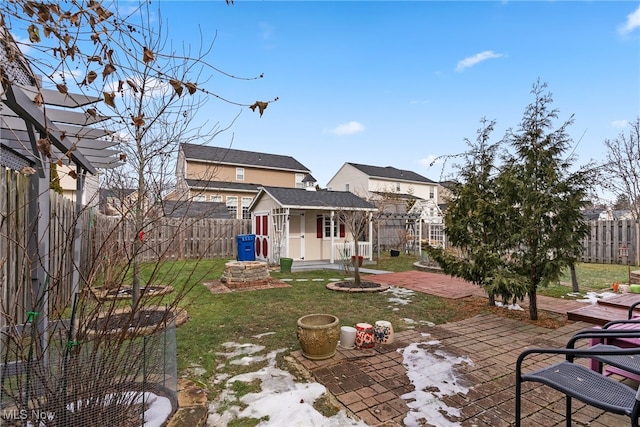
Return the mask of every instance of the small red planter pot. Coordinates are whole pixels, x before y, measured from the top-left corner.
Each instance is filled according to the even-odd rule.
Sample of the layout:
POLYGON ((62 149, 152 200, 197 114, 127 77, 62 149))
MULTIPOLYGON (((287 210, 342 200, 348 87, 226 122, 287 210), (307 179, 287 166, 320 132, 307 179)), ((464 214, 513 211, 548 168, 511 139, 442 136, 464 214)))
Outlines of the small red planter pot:
MULTIPOLYGON (((363 256, 359 256, 357 257, 358 261, 358 265, 359 267, 362 266, 363 262, 363 256)), ((351 258, 352 260, 352 264, 355 265, 356 263, 356 256, 352 256, 351 258)))

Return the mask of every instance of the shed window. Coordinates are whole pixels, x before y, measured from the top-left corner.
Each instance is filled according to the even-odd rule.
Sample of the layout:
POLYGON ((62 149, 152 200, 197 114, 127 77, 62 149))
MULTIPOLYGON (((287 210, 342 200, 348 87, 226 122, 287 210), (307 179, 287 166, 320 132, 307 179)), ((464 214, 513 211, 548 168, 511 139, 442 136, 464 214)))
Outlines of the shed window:
POLYGON ((333 231, 331 225, 331 215, 318 215, 317 218, 317 238, 328 238, 332 237, 337 237, 344 238, 346 233, 345 232, 345 225, 342 221, 338 223, 338 219, 334 220, 333 231))

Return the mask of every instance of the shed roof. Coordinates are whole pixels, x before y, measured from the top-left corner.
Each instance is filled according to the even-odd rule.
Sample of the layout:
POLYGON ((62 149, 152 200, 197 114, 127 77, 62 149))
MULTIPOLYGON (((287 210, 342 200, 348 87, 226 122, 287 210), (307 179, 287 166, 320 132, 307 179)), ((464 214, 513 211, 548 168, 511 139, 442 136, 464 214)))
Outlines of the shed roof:
POLYGON ((259 194, 254 201, 254 204, 262 197, 267 194, 279 204, 283 207, 301 209, 356 210, 376 211, 378 209, 374 205, 352 193, 347 191, 331 191, 327 190, 313 191, 302 189, 278 187, 262 187, 259 194))
POLYGON ((233 149, 226 147, 215 147, 185 143, 182 143, 181 147, 186 160, 192 160, 222 164, 241 166, 249 166, 270 169, 289 170, 304 173, 308 173, 309 169, 290 156, 233 149))

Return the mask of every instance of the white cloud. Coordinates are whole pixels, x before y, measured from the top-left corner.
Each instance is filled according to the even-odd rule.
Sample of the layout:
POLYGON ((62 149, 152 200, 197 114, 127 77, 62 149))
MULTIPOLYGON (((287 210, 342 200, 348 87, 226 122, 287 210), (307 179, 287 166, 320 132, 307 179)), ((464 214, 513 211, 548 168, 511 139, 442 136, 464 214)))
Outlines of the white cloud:
POLYGON ((616 128, 623 128, 627 126, 629 122, 627 121, 629 120, 616 120, 612 122, 611 121, 611 126, 615 127, 616 128))
POLYGON ((503 56, 503 54, 496 53, 492 51, 484 51, 473 56, 468 57, 458 62, 455 71, 460 72, 467 68, 474 66, 479 63, 489 59, 499 58, 503 56))
POLYGON ((621 34, 626 34, 631 32, 640 27, 640 5, 635 11, 627 15, 627 19, 625 23, 620 25, 618 28, 618 32, 621 34))
POLYGON ((330 133, 341 136, 346 135, 351 135, 362 132, 366 129, 364 125, 356 121, 351 121, 345 124, 341 124, 334 128, 327 131, 330 133))

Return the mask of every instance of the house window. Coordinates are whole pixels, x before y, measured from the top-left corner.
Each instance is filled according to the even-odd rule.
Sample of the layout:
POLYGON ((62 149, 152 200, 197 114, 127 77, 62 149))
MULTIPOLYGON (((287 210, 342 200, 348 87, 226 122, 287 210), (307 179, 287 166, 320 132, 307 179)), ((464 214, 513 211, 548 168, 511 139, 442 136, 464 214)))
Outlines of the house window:
POLYGON ((400 192, 401 187, 400 184, 400 183, 396 183, 396 191, 399 192, 400 192))
POLYGON ((304 188, 304 185, 303 180, 304 178, 304 174, 296 173, 295 176, 295 188, 304 188))
POLYGON ((345 184, 345 191, 349 191, 349 184, 347 184, 349 183, 345 184))
POLYGON ((434 189, 432 186, 429 190, 429 199, 433 199, 435 198, 435 194, 434 189))
POLYGON ((193 201, 199 202, 203 202, 206 201, 206 197, 203 195, 196 195, 193 197, 193 201))
POLYGON ((240 167, 236 168, 236 180, 239 181, 244 181, 245 173, 244 168, 240 167))
POLYGON ((237 218, 238 204, 238 197, 236 196, 227 196, 226 201, 226 205, 229 212, 231 216, 231 218, 237 218))
POLYGON ((242 200, 242 219, 250 219, 251 217, 249 209, 249 207, 253 199, 250 197, 242 197, 241 202, 242 200))
POLYGON ((222 196, 220 195, 211 195, 210 197, 210 201, 213 202, 222 202, 222 196))
POLYGON ((331 225, 331 215, 317 215, 317 238, 330 238, 333 233, 333 237, 345 238, 345 224, 337 220, 337 218, 334 218, 333 231, 331 225))

